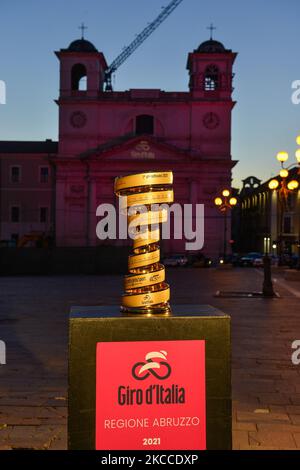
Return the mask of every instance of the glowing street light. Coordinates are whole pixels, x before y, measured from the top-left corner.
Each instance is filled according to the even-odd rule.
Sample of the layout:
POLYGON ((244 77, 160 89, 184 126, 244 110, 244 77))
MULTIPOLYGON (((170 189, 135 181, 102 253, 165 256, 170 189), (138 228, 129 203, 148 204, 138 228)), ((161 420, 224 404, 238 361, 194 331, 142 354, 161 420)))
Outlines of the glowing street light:
POLYGON ((299 182, 296 180, 291 180, 287 185, 288 189, 291 191, 295 190, 293 189, 298 189, 299 185, 299 182))
POLYGON ((227 252, 227 212, 237 205, 238 201, 236 197, 232 196, 231 195, 231 191, 228 189, 222 189, 221 193, 223 197, 219 196, 214 199, 214 203, 215 205, 218 209, 224 216, 224 229, 223 252, 223 260, 220 260, 220 264, 222 264, 226 262, 227 252))
POLYGON ((277 160, 282 163, 286 162, 288 160, 288 156, 289 157, 287 152, 283 151, 282 151, 277 154, 277 160))
POLYGON ((281 178, 287 178, 289 174, 289 171, 287 169, 283 169, 279 171, 281 172, 279 173, 281 178))
POLYGON ((223 202, 221 198, 220 197, 216 197, 218 198, 215 198, 214 202, 216 206, 221 206, 223 202))
MULTIPOLYGON (((295 151, 295 155, 298 166, 298 178, 288 181, 289 175, 289 169, 295 165, 295 162, 286 167, 284 164, 288 161, 289 156, 286 151, 281 151, 277 153, 276 157, 281 165, 281 169, 279 173, 280 179, 274 179, 270 180, 268 185, 270 190, 278 192, 279 199, 280 201, 281 213, 280 217, 282 222, 283 215, 285 207, 288 207, 288 197, 290 193, 294 191, 299 189, 300 165, 300 148, 295 151)), ((280 224, 279 250, 279 254, 280 260, 282 255, 282 223, 281 221, 280 224)), ((300 146, 300 134, 296 138, 296 143, 300 146)), ((300 270, 300 247, 299 250, 299 258, 298 265, 300 270)))
POLYGON ((231 197, 229 201, 230 206, 236 206, 237 204, 238 203, 237 198, 233 197, 231 197))
POLYGON ((274 190, 276 190, 278 188, 279 184, 278 180, 274 179, 270 181, 268 187, 269 185, 269 189, 274 190))

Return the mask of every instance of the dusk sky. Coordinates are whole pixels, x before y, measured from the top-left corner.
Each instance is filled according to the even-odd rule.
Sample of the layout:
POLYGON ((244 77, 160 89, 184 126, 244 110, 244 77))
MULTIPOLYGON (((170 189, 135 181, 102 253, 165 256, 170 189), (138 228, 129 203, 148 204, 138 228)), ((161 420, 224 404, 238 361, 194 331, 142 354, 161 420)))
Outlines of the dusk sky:
MULTIPOLYGON (((187 54, 210 36, 207 27, 212 21, 217 28, 214 37, 239 54, 235 64, 234 99, 238 102, 233 113, 232 146, 232 157, 239 162, 234 171, 234 184, 239 185, 241 179, 253 174, 263 180, 277 173, 278 165, 274 157, 279 150, 290 151, 290 163, 294 162, 295 138, 300 132, 300 105, 293 104, 291 100, 293 80, 300 80, 299 36, 300 0, 252 0, 247 2, 238 0, 216 0, 209 2, 198 0, 184 0, 166 21, 127 61, 116 73, 114 89, 119 90, 131 88, 161 88, 167 90, 188 90, 188 76, 186 68, 187 54)), ((59 78, 59 62, 52 51, 67 47, 72 40, 80 37, 79 25, 83 21, 88 27, 85 37, 104 53, 110 64, 126 45, 168 4, 170 0, 50 0, 0 0, 0 79, 7 83, 7 105, 0 105, 0 140, 43 140, 47 138, 57 139, 58 119, 58 109, 54 101, 58 96, 59 78)))

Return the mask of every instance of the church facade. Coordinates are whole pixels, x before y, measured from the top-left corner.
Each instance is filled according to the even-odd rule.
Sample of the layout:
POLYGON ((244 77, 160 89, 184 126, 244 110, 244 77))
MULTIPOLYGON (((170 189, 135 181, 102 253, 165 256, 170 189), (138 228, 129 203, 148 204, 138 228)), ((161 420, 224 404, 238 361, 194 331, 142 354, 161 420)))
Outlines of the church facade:
MULTIPOLYGON (((132 89, 125 91, 104 91, 104 80, 107 64, 104 55, 84 38, 72 42, 68 48, 56 52, 60 65, 60 92, 57 102, 59 110, 59 136, 57 148, 53 142, 52 152, 39 154, 45 165, 49 166, 48 208, 48 230, 53 230, 56 246, 95 246, 102 242, 96 237, 97 207, 103 203, 116 204, 113 187, 115 177, 136 172, 173 170, 175 201, 181 204, 203 204, 205 213, 205 237, 203 251, 207 256, 216 257, 222 250, 222 220, 214 206, 214 199, 220 190, 231 186, 231 171, 236 162, 231 159, 231 119, 234 102, 232 96, 233 65, 237 55, 215 40, 208 40, 188 55, 187 66, 189 77, 189 89, 184 92, 167 92, 157 89, 132 89)), ((11 213, 8 207, 6 211, 8 219, 5 224, 5 233, 1 232, 1 238, 8 238, 13 233, 23 236, 29 225, 23 226, 21 220, 11 228, 11 213)), ((16 161, 15 166, 25 166, 30 159, 28 155, 14 154, 12 142, 10 155, 2 151, 4 143, 0 144, 0 160, 16 161)), ((184 252, 184 240, 165 241, 164 247, 165 253, 184 252)), ((12 202, 15 206, 24 204, 26 200, 25 193, 23 201, 12 202)))

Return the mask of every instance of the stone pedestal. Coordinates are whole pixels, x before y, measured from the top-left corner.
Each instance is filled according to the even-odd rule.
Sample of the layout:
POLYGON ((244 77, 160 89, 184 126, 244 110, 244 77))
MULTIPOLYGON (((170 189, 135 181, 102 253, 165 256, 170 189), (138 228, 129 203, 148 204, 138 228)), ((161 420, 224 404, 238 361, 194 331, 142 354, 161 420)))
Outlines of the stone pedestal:
MULTIPOLYGON (((117 449, 140 449, 142 444, 138 429, 128 429, 123 433, 116 425, 116 419, 142 417, 149 426, 141 437, 147 441, 143 450, 198 449, 231 449, 231 356, 230 317, 207 305, 179 305, 172 308, 172 316, 122 316, 119 312, 119 307, 73 307, 70 316, 69 365, 69 414, 68 433, 69 449, 75 450, 102 449, 108 450, 117 449), (178 416, 178 412, 181 416, 200 416, 197 422, 184 422, 185 429, 178 428, 178 442, 172 438, 174 420, 166 422, 166 417, 178 416), (158 394, 159 386, 164 392, 172 389, 172 397, 158 394), (153 420, 161 417, 160 428, 152 428, 153 420), (159 352, 161 359, 153 358, 153 351, 159 352), (141 398, 132 390, 140 389, 141 398), (191 439, 185 444, 188 434, 191 439), (197 434, 201 427, 201 436, 197 434)), ((129 422, 133 427, 134 421, 129 422)))

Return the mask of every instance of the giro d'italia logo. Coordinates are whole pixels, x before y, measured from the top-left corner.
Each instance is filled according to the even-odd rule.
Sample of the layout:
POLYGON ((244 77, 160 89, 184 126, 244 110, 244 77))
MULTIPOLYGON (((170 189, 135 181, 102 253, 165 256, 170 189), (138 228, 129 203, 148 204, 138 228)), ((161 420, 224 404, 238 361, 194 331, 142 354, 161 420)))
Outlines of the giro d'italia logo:
POLYGON ((160 380, 164 380, 168 378, 171 374, 171 367, 167 362, 167 352, 162 350, 160 351, 153 351, 146 354, 145 358, 145 362, 139 362, 134 365, 132 369, 132 373, 133 377, 137 380, 143 380, 147 379, 151 375, 160 380))

